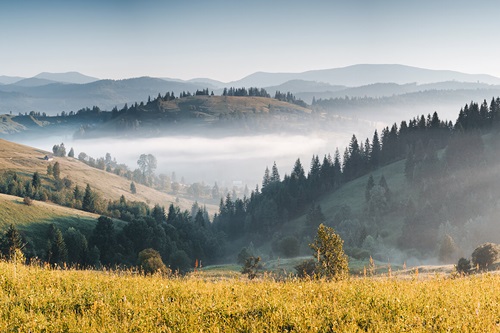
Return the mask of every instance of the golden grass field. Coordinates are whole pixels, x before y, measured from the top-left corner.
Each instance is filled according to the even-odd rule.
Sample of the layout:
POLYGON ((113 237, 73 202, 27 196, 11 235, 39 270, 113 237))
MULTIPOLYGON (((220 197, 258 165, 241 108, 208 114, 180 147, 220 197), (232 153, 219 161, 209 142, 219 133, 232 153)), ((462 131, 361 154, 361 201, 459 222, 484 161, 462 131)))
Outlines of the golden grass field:
POLYGON ((379 278, 356 278, 335 282, 290 279, 282 283, 267 277, 251 281, 240 276, 218 277, 203 272, 193 273, 187 277, 163 278, 159 276, 145 277, 128 272, 57 270, 0 262, 0 332, 7 332, 500 332, 500 276, 487 274, 453 279, 438 275, 424 277, 415 275, 411 279, 379 278))

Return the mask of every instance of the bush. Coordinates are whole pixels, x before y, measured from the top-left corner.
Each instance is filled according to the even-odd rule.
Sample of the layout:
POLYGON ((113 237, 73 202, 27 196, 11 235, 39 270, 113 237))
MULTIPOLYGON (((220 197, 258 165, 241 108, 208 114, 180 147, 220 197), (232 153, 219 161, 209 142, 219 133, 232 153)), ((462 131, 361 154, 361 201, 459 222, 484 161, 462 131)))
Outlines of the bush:
POLYGON ((33 200, 29 197, 24 197, 23 201, 25 205, 26 204, 28 206, 34 205, 33 204, 33 200))
POLYGON ((308 259, 310 260, 305 260, 301 263, 298 265, 294 267, 297 273, 298 277, 303 278, 307 277, 312 278, 315 276, 316 270, 316 264, 314 260, 312 259, 308 259))
POLYGON ((171 266, 174 270, 177 270, 183 273, 189 270, 191 266, 191 261, 189 257, 185 251, 181 250, 177 250, 177 251, 171 254, 169 259, 171 266))
POLYGON ((500 252, 498 244, 488 243, 484 243, 475 249, 472 254, 472 262, 474 266, 479 267, 480 270, 487 270, 497 259, 500 252))
POLYGON ((247 258, 241 273, 243 274, 247 274, 250 280, 254 279, 257 275, 258 270, 262 268, 261 263, 260 265, 261 257, 256 257, 252 256, 248 258, 247 258))
POLYGON ((297 238, 293 236, 289 236, 287 237, 286 237, 280 241, 280 251, 283 256, 287 258, 295 257, 298 256, 299 252, 300 246, 299 242, 297 238))
POLYGON ((471 267, 471 265, 470 260, 469 260, 465 258, 460 258, 456 266, 455 265, 456 271, 460 274, 465 275, 470 273, 471 267))
POLYGON ((171 272, 165 265, 162 260, 159 252, 153 249, 149 248, 139 252, 138 259, 138 263, 142 271, 146 274, 155 274, 153 273, 167 274, 171 272))

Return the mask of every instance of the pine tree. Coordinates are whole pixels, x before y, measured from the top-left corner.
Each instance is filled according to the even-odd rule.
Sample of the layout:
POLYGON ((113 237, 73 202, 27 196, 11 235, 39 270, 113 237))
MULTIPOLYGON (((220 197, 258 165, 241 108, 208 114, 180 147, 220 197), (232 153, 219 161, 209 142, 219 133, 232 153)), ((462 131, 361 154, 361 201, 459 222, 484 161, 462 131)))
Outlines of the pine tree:
POLYGON ((340 154, 338 148, 336 148, 333 164, 333 170, 334 184, 334 188, 336 188, 341 185, 343 172, 342 171, 342 165, 340 159, 340 154))
POLYGON ((379 183, 378 185, 385 189, 385 195, 388 202, 390 198, 390 190, 384 175, 382 175, 379 181, 379 183))
POLYGON ((136 186, 134 182, 131 182, 130 186, 130 190, 132 194, 136 194, 137 190, 136 191, 136 186))
POLYGON ((272 168, 271 177, 271 182, 280 182, 280 175, 275 161, 272 168))
POLYGON ((50 224, 48 235, 47 252, 47 261, 51 264, 56 264, 61 265, 67 261, 67 256, 68 254, 65 241, 61 232, 54 224, 50 224))
POLYGON ((41 186, 41 180, 40 176, 38 172, 35 172, 33 175, 31 184, 35 190, 38 190, 41 186))
POLYGON ((378 168, 380 164, 380 143, 377 131, 376 129, 373 136, 373 138, 370 153, 370 165, 373 170, 378 168))
POLYGON ((94 194, 91 189, 89 184, 87 184, 82 203, 82 206, 83 210, 90 212, 94 212, 95 210, 95 199, 94 194))
POLYGON ((313 180, 313 182, 319 180, 321 169, 321 163, 320 163, 318 155, 314 156, 314 154, 311 161, 310 171, 308 175, 308 180, 313 180))
POLYGON ((0 240, 0 249, 3 256, 9 260, 13 260, 16 250, 21 250, 23 247, 23 243, 22 238, 19 232, 12 223, 10 225, 2 236, 0 240))
POLYGON ((373 188, 375 185, 375 184, 374 180, 373 175, 370 174, 369 178, 366 185, 365 194, 365 198, 367 202, 370 200, 370 193, 373 188))
POLYGON ((294 179, 301 181, 305 180, 305 173, 301 163, 300 159, 297 159, 295 163, 291 174, 291 178, 294 179))
POLYGON ((264 173, 262 185, 262 189, 264 189, 270 184, 271 180, 270 172, 267 166, 266 165, 265 173, 264 173))
POLYGON ((113 222, 109 217, 101 216, 99 218, 95 228, 93 231, 91 239, 91 243, 96 246, 99 250, 102 263, 106 265, 110 264, 114 261, 116 240, 115 236, 115 232, 113 222))
POLYGON ((52 173, 53 175, 56 180, 60 179, 60 166, 59 162, 55 162, 55 163, 52 169, 52 173))
POLYGON ((73 158, 74 158, 74 154, 75 155, 73 147, 72 146, 68 154, 68 157, 73 158))

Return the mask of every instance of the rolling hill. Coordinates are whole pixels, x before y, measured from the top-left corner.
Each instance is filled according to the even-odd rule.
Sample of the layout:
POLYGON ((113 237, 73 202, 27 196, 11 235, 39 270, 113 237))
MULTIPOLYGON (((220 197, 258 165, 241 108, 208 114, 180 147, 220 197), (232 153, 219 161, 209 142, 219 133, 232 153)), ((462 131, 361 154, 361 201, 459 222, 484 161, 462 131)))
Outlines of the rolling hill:
POLYGON ((121 107, 126 103, 130 104, 147 99, 147 96, 156 97, 160 92, 163 96, 166 92, 173 92, 177 95, 184 91, 193 92, 207 87, 203 84, 169 81, 146 77, 121 80, 101 80, 84 84, 63 83, 59 82, 48 84, 35 84, 48 81, 43 78, 28 79, 28 85, 17 85, 16 83, 0 86, 0 92, 4 93, 0 109, 0 113, 19 112, 23 113, 32 111, 45 112, 51 116, 62 111, 76 111, 82 108, 96 106, 102 109, 110 110, 115 106, 121 107))
MULTIPOLYGON (((46 235, 49 224, 54 224, 61 230, 66 231, 69 227, 73 227, 83 233, 88 237, 94 228, 99 215, 61 206, 47 202, 35 201, 30 207, 23 203, 23 199, 18 197, 2 194, 0 194, 0 230, 4 231, 11 223, 26 236, 31 245, 37 248, 43 248, 46 244, 46 235)), ((123 226, 123 221, 115 220, 118 226, 123 226)))
MULTIPOLYGON (((61 177, 67 176, 76 184, 83 188, 88 184, 102 197, 107 200, 117 200, 123 195, 129 201, 138 201, 145 202, 150 205, 159 204, 162 206, 167 206, 177 201, 175 197, 169 194, 163 193, 137 183, 137 193, 133 195, 130 191, 130 181, 124 178, 108 172, 91 167, 83 163, 76 159, 67 157, 54 157, 54 161, 49 162, 44 160, 44 156, 48 154, 48 152, 22 145, 0 139, 0 170, 12 170, 23 174, 32 175, 36 170, 42 175, 46 174, 48 164, 59 162, 61 170, 61 177)), ((177 204, 183 209, 190 209, 192 205, 191 201, 181 198, 177 204)), ((216 207, 211 205, 207 205, 207 209, 211 213, 216 211, 216 207)))
POLYGON ((42 73, 32 78, 24 78, 0 76, 0 95, 2 99, 0 113, 17 112, 45 112, 52 115, 66 111, 76 111, 82 108, 96 106, 102 109, 110 110, 115 106, 121 107, 126 103, 130 104, 146 100, 147 96, 156 97, 159 93, 163 95, 167 92, 174 92, 176 96, 183 92, 193 93, 197 90, 208 88, 220 94, 224 87, 248 88, 253 87, 268 87, 268 92, 272 95, 278 90, 285 92, 289 91, 310 104, 313 98, 358 97, 371 96, 375 97, 396 95, 433 89, 442 90, 487 90, 500 83, 500 78, 482 74, 468 74, 454 71, 440 70, 432 70, 401 65, 361 64, 345 67, 310 71, 299 73, 271 73, 257 72, 239 80, 226 83, 206 78, 198 78, 189 80, 143 77, 120 80, 100 80, 74 72, 62 73, 42 73))

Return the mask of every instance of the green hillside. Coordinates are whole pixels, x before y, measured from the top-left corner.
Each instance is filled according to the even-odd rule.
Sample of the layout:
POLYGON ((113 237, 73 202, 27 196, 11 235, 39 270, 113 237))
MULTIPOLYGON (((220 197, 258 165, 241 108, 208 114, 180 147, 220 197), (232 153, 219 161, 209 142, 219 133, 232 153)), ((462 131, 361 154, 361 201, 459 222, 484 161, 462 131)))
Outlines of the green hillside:
POLYGON ((36 248, 43 248, 46 244, 46 236, 49 224, 55 224, 61 231, 66 231, 69 227, 73 227, 88 236, 94 228, 99 215, 94 214, 49 203, 35 200, 31 206, 24 204, 22 199, 14 196, 0 194, 0 230, 3 232, 11 224, 18 228, 36 248))
POLYGON ((383 129, 378 136, 375 132, 372 140, 358 141, 354 134, 341 159, 338 151, 331 157, 320 158, 313 156, 309 168, 303 167, 304 163, 297 159, 291 173, 280 179, 277 170, 267 171, 263 178, 262 190, 252 193, 249 202, 226 199, 214 224, 233 238, 233 253, 251 252, 271 260, 277 257, 292 257, 310 254, 308 246, 313 240, 318 224, 323 223, 334 228, 344 242, 344 249, 351 258, 367 262, 370 257, 386 265, 456 264, 460 257, 469 257, 480 244, 500 242, 500 226, 497 221, 500 211, 500 98, 488 102, 467 104, 460 111, 456 124, 440 120, 437 114, 417 117, 383 129))

